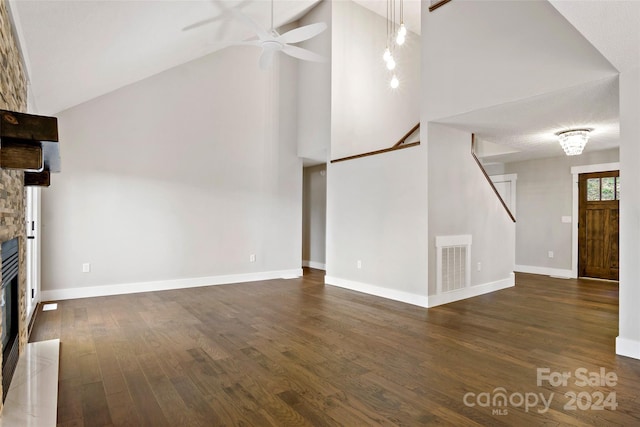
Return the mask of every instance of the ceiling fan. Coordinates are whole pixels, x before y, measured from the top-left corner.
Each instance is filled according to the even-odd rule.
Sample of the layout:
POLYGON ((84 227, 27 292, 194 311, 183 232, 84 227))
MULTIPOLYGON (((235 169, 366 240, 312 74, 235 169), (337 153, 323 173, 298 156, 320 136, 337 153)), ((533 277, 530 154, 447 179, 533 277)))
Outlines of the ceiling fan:
POLYGON ((220 15, 200 21, 183 28, 183 31, 189 30, 218 21, 223 20, 218 32, 226 28, 231 19, 235 19, 255 33, 258 38, 254 40, 229 42, 226 46, 235 46, 244 45, 262 47, 262 53, 259 60, 260 69, 267 69, 273 61, 273 57, 276 52, 282 52, 292 57, 302 60, 320 62, 326 61, 323 56, 311 51, 294 45, 296 43, 311 39, 324 31, 328 26, 322 22, 299 27, 280 35, 274 27, 273 18, 274 0, 271 0, 271 24, 270 29, 263 28, 252 18, 240 10, 253 0, 244 0, 234 8, 229 8, 220 0, 211 0, 221 12, 220 15))

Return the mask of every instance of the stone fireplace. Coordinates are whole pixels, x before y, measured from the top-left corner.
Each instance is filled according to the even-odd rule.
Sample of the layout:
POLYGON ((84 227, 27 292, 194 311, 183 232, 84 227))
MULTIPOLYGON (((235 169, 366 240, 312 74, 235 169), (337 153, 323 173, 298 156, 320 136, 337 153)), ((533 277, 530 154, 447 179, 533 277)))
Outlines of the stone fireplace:
MULTIPOLYGON (((0 242, 6 242, 16 239, 17 245, 18 276, 17 281, 17 297, 18 310, 17 314, 18 342, 19 353, 22 353, 27 342, 26 299, 26 248, 24 171, 15 170, 0 170, 0 242)), ((0 0, 0 109, 25 112, 27 108, 27 99, 26 80, 21 55, 18 48, 7 9, 6 0, 0 0)), ((0 324, 0 330, 6 325, 0 324)))

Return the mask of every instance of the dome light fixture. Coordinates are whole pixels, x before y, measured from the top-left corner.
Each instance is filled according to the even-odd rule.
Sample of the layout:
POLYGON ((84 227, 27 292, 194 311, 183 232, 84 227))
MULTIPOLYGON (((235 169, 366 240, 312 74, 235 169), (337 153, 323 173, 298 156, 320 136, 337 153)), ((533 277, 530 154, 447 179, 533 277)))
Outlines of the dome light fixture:
POLYGON ((569 156, 581 154, 588 140, 591 129, 570 129, 572 130, 563 131, 556 134, 565 153, 569 156))

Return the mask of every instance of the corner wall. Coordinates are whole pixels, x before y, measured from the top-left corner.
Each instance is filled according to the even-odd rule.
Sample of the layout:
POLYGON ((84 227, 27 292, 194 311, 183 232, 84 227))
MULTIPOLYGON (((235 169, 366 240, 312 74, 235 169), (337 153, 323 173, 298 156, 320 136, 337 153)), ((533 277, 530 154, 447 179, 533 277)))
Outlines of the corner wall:
POLYGON ((234 47, 185 64, 58 114, 64 171, 43 196, 43 255, 42 289, 44 299, 57 299, 234 282, 300 274, 301 246, 302 163, 296 154, 296 61, 279 55, 270 71, 262 72, 258 66, 259 49, 234 47), (90 263, 90 273, 82 273, 83 263, 90 263))
POLYGON ((429 229, 428 247, 429 253, 429 306, 450 302, 447 295, 436 295, 436 258, 435 241, 437 236, 472 235, 470 287, 459 294, 457 299, 473 296, 513 285, 513 273, 515 262, 515 226, 477 164, 471 154, 471 134, 443 125, 432 123, 429 127, 428 135, 429 229))

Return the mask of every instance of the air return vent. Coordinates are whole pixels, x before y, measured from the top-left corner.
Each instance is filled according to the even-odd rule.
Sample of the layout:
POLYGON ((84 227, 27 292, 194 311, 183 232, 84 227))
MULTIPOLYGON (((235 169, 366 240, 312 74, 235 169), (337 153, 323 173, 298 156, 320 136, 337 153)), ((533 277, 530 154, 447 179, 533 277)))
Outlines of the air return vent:
POLYGON ((454 236, 436 236, 436 246, 437 260, 436 271, 437 293, 440 294, 466 288, 470 285, 470 255, 472 235, 456 235, 454 236))

